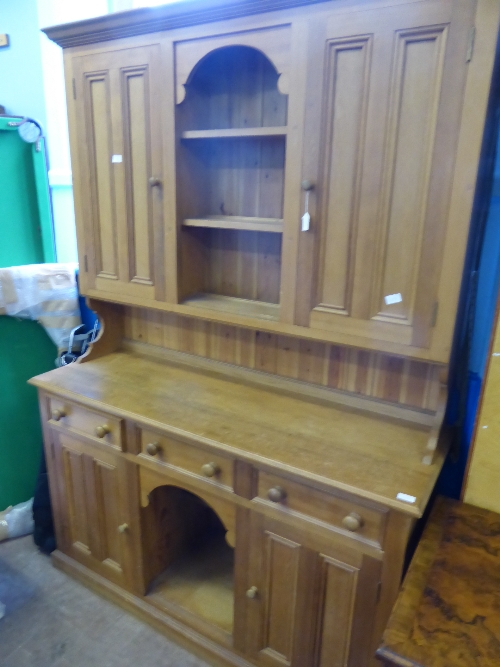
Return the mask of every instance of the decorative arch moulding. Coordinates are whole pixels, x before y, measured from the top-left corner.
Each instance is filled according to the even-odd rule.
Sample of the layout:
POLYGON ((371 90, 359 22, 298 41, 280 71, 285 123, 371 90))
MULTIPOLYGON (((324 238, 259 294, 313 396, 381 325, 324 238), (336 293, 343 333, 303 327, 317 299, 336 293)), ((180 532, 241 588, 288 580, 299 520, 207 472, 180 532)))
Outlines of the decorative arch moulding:
POLYGON ((289 75, 291 43, 291 24, 285 24, 256 30, 238 32, 190 40, 175 42, 176 82, 176 104, 180 104, 184 101, 186 94, 186 87, 197 65, 212 52, 222 48, 238 46, 253 48, 264 54, 272 64, 278 73, 278 88, 280 93, 285 95, 289 94, 289 75))

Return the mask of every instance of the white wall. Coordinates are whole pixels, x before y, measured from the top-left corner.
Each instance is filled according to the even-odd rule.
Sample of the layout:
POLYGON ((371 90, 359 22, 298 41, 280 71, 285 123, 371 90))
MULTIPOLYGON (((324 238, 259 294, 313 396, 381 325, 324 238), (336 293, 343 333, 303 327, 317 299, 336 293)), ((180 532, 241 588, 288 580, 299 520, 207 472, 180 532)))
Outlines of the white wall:
MULTIPOLYGON (((63 64, 62 49, 47 38, 45 34, 39 31, 37 40, 39 45, 46 107, 46 130, 49 158, 49 182, 51 189, 54 219, 54 230, 58 262, 77 262, 77 252, 72 183, 63 64)), ((38 28, 90 18, 108 13, 108 0, 87 0, 83 1, 55 0, 36 0, 38 7, 38 28)))
POLYGON ((13 115, 28 116, 38 121, 45 127, 46 121, 42 68, 38 35, 37 0, 0 0, 0 32, 10 34, 10 47, 0 49, 0 104, 6 107, 6 112, 13 115))

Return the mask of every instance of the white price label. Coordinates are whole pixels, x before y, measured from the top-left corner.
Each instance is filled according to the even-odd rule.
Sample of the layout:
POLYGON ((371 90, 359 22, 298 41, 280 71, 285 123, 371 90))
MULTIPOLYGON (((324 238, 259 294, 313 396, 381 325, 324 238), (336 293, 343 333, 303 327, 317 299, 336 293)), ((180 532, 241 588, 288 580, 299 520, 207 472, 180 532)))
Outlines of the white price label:
POLYGON ((416 497, 403 493, 398 493, 396 497, 399 500, 409 503, 415 503, 416 499, 416 497))
POLYGON ((123 160, 122 155, 117 154, 113 154, 115 155, 112 155, 111 162, 114 163, 122 163, 123 160))
POLYGON ((310 214, 307 212, 302 216, 301 221, 301 230, 304 231, 308 231, 310 228, 310 219, 311 221, 310 214))
POLYGON ((395 294, 387 295, 384 298, 384 300, 386 305, 390 305, 398 303, 403 301, 402 295, 399 293, 395 294))

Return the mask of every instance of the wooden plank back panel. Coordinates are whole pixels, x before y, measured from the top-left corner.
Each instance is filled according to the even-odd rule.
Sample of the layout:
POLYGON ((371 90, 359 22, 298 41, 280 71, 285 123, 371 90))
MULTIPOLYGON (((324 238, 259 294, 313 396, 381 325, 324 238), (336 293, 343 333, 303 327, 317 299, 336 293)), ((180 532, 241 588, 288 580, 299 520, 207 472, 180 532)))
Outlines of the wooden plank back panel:
POLYGON ((441 365, 396 357, 386 354, 278 335, 180 316, 175 314, 132 307, 124 307, 125 338, 203 357, 288 378, 300 380, 327 387, 430 411, 437 410, 440 383, 439 376, 441 365))
POLYGON ((186 99, 178 110, 179 121, 184 129, 216 129, 258 127, 273 127, 286 125, 287 115, 287 96, 280 93, 278 89, 278 74, 270 61, 256 49, 233 46, 212 51, 197 67, 187 86, 186 99))

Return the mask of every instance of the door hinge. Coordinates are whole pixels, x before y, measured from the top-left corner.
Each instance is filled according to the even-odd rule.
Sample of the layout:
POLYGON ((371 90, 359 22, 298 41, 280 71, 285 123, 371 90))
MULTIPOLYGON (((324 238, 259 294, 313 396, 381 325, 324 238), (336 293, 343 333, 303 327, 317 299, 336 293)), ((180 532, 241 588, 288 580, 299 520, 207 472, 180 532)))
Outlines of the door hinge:
POLYGON ((88 272, 88 264, 87 255, 84 255, 84 268, 85 272, 88 272))
POLYGON ((433 306, 431 318, 431 327, 435 327, 437 319, 439 302, 435 301, 433 306))
POLYGON ((379 602, 381 594, 381 587, 382 585, 380 580, 377 585, 376 598, 376 605, 379 602))
POLYGON ((74 77, 72 80, 73 97, 76 101, 77 94, 76 96, 76 82, 74 77))
POLYGON ((468 63, 472 60, 474 48, 475 38, 476 29, 474 25, 470 30, 467 50, 466 57, 466 63, 468 63))

